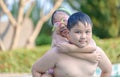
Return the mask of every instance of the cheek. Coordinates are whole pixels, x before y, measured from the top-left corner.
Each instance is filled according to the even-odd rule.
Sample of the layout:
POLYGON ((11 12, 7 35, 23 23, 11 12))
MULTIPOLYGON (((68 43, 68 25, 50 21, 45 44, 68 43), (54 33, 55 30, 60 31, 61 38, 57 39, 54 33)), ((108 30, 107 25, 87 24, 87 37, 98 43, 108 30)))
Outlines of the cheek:
POLYGON ((87 35, 88 40, 89 39, 93 37, 91 35, 87 35))
POLYGON ((79 40, 79 36, 74 34, 70 34, 70 40, 71 42, 75 42, 79 40))
POLYGON ((74 37, 76 41, 79 40, 80 40, 80 35, 77 35, 77 33, 74 37))
POLYGON ((71 41, 72 43, 73 39, 74 39, 72 34, 70 32, 69 34, 69 41, 71 41))
POLYGON ((88 35, 87 38, 87 39, 89 43, 92 38, 92 35, 88 35))

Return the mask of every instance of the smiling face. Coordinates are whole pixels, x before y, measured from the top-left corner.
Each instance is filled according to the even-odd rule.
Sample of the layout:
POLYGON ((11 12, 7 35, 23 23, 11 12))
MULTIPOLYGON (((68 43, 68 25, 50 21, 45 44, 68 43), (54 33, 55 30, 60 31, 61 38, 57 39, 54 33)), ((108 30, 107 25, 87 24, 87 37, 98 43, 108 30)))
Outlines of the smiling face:
POLYGON ((67 25, 67 20, 68 22, 69 14, 68 16, 65 12, 59 11, 55 13, 54 18, 53 24, 54 23, 65 23, 63 24, 67 25))
POLYGON ((77 24, 75 24, 73 28, 72 27, 69 33, 69 41, 74 44, 77 45, 77 46, 82 48, 83 47, 84 47, 89 44, 90 41, 92 37, 92 26, 91 25, 86 23, 87 24, 84 24, 79 21, 77 24))
POLYGON ((59 33, 61 36, 66 37, 68 35, 68 31, 66 25, 67 27, 67 23, 69 16, 69 15, 62 11, 57 11, 54 15, 54 16, 53 20, 54 18, 53 23, 55 27, 55 29, 58 35, 59 33))

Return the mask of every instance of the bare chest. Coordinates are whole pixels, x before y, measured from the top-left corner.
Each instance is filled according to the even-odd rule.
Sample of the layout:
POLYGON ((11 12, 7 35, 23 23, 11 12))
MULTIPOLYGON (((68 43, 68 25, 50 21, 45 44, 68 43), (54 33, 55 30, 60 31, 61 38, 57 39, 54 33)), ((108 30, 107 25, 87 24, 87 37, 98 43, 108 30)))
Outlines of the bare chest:
MULTIPOLYGON (((60 77, 92 77, 94 73, 97 66, 97 63, 92 64, 94 63, 92 63, 87 61, 88 60, 78 59, 64 54, 60 54, 56 67, 58 68, 55 69, 56 75, 57 73, 63 76, 60 77)), ((59 77, 58 75, 57 77, 59 77)))

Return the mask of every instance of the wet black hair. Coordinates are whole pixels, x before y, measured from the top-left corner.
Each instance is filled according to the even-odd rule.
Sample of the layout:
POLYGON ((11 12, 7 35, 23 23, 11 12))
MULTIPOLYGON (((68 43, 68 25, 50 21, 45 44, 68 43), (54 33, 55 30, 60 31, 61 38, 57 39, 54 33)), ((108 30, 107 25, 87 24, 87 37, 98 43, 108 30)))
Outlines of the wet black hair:
POLYGON ((91 25, 92 26, 93 25, 91 20, 89 16, 86 14, 82 12, 77 12, 73 14, 69 17, 67 25, 68 30, 72 30, 70 29, 73 28, 79 21, 83 23, 85 25, 87 23, 91 25))
POLYGON ((71 15, 70 11, 69 11, 64 8, 61 8, 53 12, 51 19, 51 22, 53 26, 54 24, 54 17, 57 12, 61 12, 65 13, 70 16, 71 15))

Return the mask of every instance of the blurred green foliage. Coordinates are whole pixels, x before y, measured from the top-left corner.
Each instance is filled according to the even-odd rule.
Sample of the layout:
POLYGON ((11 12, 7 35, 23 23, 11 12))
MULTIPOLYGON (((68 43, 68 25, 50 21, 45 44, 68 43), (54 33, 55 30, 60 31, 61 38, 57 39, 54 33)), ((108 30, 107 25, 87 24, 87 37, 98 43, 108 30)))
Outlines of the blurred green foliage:
POLYGON ((16 19, 17 19, 19 7, 19 3, 15 0, 14 1, 14 5, 13 3, 11 12, 12 14, 15 18, 16 19))
POLYGON ((90 0, 68 0, 68 2, 72 8, 78 11, 82 11, 86 13, 90 16, 92 20, 94 25, 93 28, 93 33, 99 37, 102 38, 117 37, 119 37, 120 35, 120 0, 95 0, 94 1, 90 0))
POLYGON ((39 45, 43 45, 50 44, 52 40, 51 38, 52 37, 44 34, 41 34, 41 35, 37 37, 36 42, 37 47, 39 45))
POLYGON ((11 51, 5 52, 0 52, 0 72, 17 72, 21 73, 26 72, 31 72, 31 67, 34 62, 40 57, 48 50, 50 46, 48 45, 44 45, 46 46, 37 47, 33 49, 28 50, 30 49, 19 49, 11 51))
POLYGON ((40 14, 41 10, 39 6, 41 5, 39 4, 38 0, 36 0, 35 3, 35 4, 30 14, 30 18, 32 19, 34 26, 38 24, 37 23, 40 18, 40 14))
POLYGON ((52 41, 52 26, 48 25, 49 22, 45 23, 40 32, 39 35, 36 40, 36 45, 38 46, 39 45, 43 45, 50 44, 52 41))

